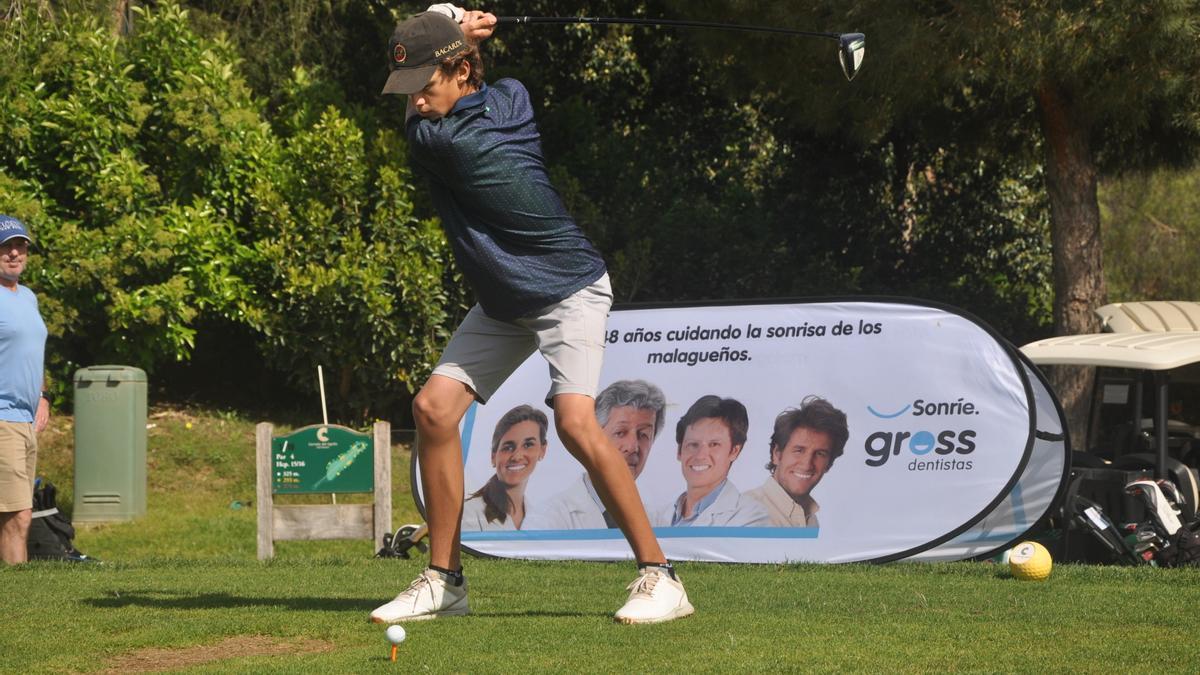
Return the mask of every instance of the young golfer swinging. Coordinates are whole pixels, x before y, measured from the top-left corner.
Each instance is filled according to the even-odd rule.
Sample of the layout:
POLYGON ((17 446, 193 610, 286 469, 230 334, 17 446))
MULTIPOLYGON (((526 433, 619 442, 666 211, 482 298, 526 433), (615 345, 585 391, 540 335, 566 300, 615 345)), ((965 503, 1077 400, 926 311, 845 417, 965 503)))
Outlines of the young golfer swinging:
POLYGON ((460 562, 460 528, 464 497, 464 473, 459 423, 474 400, 484 402, 536 348, 548 362, 552 383, 548 396, 560 440, 586 469, 601 500, 629 542, 640 568, 627 602, 614 615, 622 623, 656 623, 686 616, 695 610, 655 538, 629 468, 596 419, 594 407, 604 349, 604 331, 612 296, 604 261, 568 213, 547 175, 528 92, 520 82, 508 78, 486 85, 477 45, 493 33, 497 20, 493 14, 439 4, 398 24, 389 44, 390 74, 382 93, 408 95, 406 127, 414 170, 428 179, 432 196, 460 266, 478 301, 455 332, 430 378, 415 397, 413 411, 418 433, 418 455, 430 537, 430 565, 402 594, 371 612, 372 622, 389 623, 468 613, 467 585, 460 562))

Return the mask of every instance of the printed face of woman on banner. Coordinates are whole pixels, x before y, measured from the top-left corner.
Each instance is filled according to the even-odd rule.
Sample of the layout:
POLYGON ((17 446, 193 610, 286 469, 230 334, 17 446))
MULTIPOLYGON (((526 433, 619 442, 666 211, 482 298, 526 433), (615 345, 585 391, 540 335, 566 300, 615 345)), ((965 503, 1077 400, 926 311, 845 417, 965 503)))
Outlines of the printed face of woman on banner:
POLYGON ((513 425, 504 433, 492 456, 492 464, 496 471, 497 478, 508 487, 513 487, 527 483, 538 462, 545 458, 547 446, 540 438, 541 432, 539 425, 530 419, 513 425))

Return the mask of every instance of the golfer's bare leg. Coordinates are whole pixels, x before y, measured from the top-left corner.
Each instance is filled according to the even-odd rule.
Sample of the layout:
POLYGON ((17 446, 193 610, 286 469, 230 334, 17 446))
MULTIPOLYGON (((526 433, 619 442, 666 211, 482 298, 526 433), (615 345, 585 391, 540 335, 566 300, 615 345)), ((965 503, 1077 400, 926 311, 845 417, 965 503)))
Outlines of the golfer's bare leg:
POLYGON ((638 563, 665 563, 666 559, 654 534, 631 473, 621 454, 601 428, 596 418, 593 397, 577 394, 559 394, 554 397, 555 422, 559 437, 571 453, 586 469, 601 500, 628 540, 638 563))
POLYGON ((430 564, 447 569, 455 570, 461 568, 460 551, 460 536, 464 494, 464 472, 459 424, 474 399, 474 395, 466 385, 453 379, 433 374, 414 399, 413 412, 418 435, 417 449, 429 531, 430 564))
POLYGON ((32 511, 27 509, 21 511, 0 513, 0 560, 9 564, 15 564, 27 562, 27 540, 32 511))

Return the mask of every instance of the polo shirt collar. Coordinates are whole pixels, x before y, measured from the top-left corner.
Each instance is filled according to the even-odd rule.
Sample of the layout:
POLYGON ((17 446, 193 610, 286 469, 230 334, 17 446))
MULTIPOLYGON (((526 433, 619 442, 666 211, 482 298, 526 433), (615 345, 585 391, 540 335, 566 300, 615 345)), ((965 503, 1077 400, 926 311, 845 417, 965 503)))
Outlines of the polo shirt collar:
POLYGON ((459 98, 453 107, 449 114, 452 115, 462 110, 484 104, 485 100, 485 95, 488 89, 488 85, 485 82, 477 92, 459 98))

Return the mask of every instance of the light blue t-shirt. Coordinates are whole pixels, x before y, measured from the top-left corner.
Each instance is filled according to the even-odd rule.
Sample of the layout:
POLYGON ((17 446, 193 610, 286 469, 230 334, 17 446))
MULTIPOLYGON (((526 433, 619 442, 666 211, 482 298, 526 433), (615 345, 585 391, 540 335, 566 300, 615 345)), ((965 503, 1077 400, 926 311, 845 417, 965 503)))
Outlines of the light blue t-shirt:
POLYGON ((0 286, 0 371, 0 421, 32 423, 39 402, 44 373, 44 355, 47 329, 40 315, 35 294, 28 288, 18 285, 15 292, 0 286))

